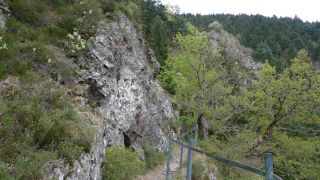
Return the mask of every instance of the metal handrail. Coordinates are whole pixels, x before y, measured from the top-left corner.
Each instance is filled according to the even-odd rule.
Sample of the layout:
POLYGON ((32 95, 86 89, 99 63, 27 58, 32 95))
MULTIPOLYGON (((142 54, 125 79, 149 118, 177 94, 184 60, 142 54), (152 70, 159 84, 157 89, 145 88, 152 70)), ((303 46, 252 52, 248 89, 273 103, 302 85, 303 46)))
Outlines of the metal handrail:
POLYGON ((174 180, 176 180, 175 176, 174 175, 174 174, 170 168, 169 169, 170 173, 174 180))
MULTIPOLYGON (((167 173, 172 173, 169 166, 171 158, 171 152, 172 142, 174 142, 180 145, 181 146, 180 159, 180 169, 182 164, 182 159, 183 147, 189 148, 188 149, 188 162, 187 179, 191 179, 192 167, 192 151, 202 154, 221 162, 226 163, 241 169, 266 177, 267 180, 282 180, 282 178, 275 174, 273 174, 272 155, 271 153, 266 153, 265 160, 266 170, 262 170, 258 168, 254 167, 234 161, 227 159, 221 157, 205 151, 195 148, 194 147, 194 142, 190 135, 189 138, 189 145, 183 143, 182 138, 183 140, 183 137, 195 131, 197 134, 198 130, 198 126, 196 124, 196 126, 192 128, 192 129, 185 133, 181 133, 179 137, 178 135, 178 140, 176 140, 172 138, 172 134, 170 132, 169 139, 168 161, 167 164, 167 173)), ((168 180, 168 176, 165 178, 168 180)))
MULTIPOLYGON (((198 149, 192 147, 188 145, 178 141, 171 138, 170 139, 170 140, 178 144, 198 153, 205 155, 214 159, 218 161, 220 161, 234 166, 260 175, 265 176, 266 172, 265 171, 248 165, 237 162, 227 159, 220 157, 208 152, 198 149)), ((283 180, 280 177, 274 174, 273 175, 274 180, 283 180)))
POLYGON ((192 128, 192 129, 185 133, 183 133, 179 135, 179 138, 182 138, 196 130, 197 127, 196 126, 192 128))

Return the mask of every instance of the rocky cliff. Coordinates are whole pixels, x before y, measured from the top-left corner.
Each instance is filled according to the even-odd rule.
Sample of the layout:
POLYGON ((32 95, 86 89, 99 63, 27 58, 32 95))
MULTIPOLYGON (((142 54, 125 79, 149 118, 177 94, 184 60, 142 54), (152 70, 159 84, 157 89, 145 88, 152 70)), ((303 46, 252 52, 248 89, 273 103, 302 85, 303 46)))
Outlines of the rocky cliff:
POLYGON ((173 111, 169 98, 164 92, 157 81, 156 77, 159 71, 159 65, 152 52, 146 45, 142 35, 136 31, 132 23, 122 14, 120 14, 118 21, 106 22, 104 21, 100 22, 96 34, 89 39, 89 46, 88 51, 85 56, 74 62, 82 68, 76 81, 76 88, 70 92, 75 95, 74 99, 79 108, 89 105, 94 108, 93 112, 84 114, 85 116, 89 117, 96 127, 95 138, 90 153, 83 153, 78 161, 74 163, 74 167, 69 167, 62 162, 56 163, 49 163, 48 166, 52 174, 51 178, 66 179, 101 179, 101 167, 104 156, 105 148, 112 145, 131 146, 142 153, 142 146, 143 142, 147 142, 153 147, 159 151, 165 151, 167 147, 167 140, 165 136, 167 129, 167 120, 173 117, 173 111))
POLYGON ((208 27, 209 31, 204 33, 208 38, 211 42, 217 44, 220 48, 222 52, 225 57, 225 65, 233 68, 236 73, 234 78, 241 84, 245 85, 252 80, 257 78, 256 72, 260 68, 262 64, 253 60, 252 55, 252 50, 243 46, 237 38, 223 29, 222 25, 217 22, 212 22, 208 27))
POLYGON ((10 16, 10 10, 9 10, 7 5, 4 1, 0 0, 0 29, 6 28, 5 27, 5 18, 9 16, 10 16))

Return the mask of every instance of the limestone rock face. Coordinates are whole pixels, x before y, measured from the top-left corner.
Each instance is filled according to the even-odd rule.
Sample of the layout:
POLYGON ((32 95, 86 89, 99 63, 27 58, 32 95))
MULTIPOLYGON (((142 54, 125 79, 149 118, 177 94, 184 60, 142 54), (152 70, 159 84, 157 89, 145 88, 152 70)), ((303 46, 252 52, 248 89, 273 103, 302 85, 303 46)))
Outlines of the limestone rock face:
POLYGON ((238 76, 238 81, 241 81, 242 84, 247 84, 247 82, 253 79, 257 78, 256 72, 262 65, 262 64, 253 60, 252 55, 252 50, 241 45, 240 41, 236 37, 224 30, 222 26, 218 22, 214 22, 208 25, 209 31, 204 33, 208 38, 211 42, 217 44, 224 52, 228 61, 227 63, 232 65, 238 72, 236 76, 238 76))
POLYGON ((5 18, 8 16, 10 16, 10 10, 8 8, 7 4, 2 0, 0 0, 0 29, 6 28, 5 27, 5 18))
POLYGON ((240 61, 244 67, 251 71, 257 71, 261 65, 261 64, 254 61, 251 55, 252 54, 252 50, 241 45, 240 41, 234 36, 223 29, 222 25, 221 25, 217 22, 213 22, 208 26, 211 31, 207 32, 206 34, 210 40, 217 42, 220 46, 226 48, 226 54, 231 58, 237 61, 240 61))
POLYGON ((77 62, 84 72, 77 81, 85 87, 86 97, 82 98, 76 98, 81 100, 80 104, 88 103, 95 108, 97 123, 96 137, 90 153, 86 154, 82 154, 80 160, 74 163, 74 168, 61 165, 48 164, 48 168, 51 169, 53 178, 64 179, 101 179, 101 166, 106 146, 114 145, 131 146, 137 150, 141 150, 142 144, 146 142, 159 151, 164 152, 167 147, 167 140, 165 134, 168 130, 167 120, 174 116, 172 106, 169 98, 162 89, 156 79, 159 69, 159 65, 151 50, 146 47, 142 34, 138 33, 131 22, 121 13, 118 22, 101 22, 95 35, 89 39, 89 46, 87 54, 77 62))
POLYGON ((159 67, 158 63, 150 51, 146 46, 141 34, 137 33, 129 20, 124 15, 120 15, 120 21, 117 23, 112 23, 108 24, 102 23, 95 36, 90 39, 90 45, 87 57, 83 59, 81 66, 87 69, 88 75, 84 76, 82 80, 89 84, 89 94, 91 103, 95 104, 104 121, 107 125, 105 131, 105 139, 109 145, 119 145, 123 144, 139 148, 143 140, 147 141, 159 151, 165 151, 167 142, 161 127, 166 125, 166 120, 173 116, 171 104, 168 97, 157 82, 156 77, 159 71, 159 67))

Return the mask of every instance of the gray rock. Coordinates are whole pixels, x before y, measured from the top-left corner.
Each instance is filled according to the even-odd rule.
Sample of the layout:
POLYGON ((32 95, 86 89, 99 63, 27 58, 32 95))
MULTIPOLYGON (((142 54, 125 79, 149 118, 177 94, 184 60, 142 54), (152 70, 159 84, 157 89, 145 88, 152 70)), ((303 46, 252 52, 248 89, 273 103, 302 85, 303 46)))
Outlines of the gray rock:
POLYGON ((10 11, 6 3, 2 0, 0 0, 0 29, 6 28, 5 27, 5 18, 9 16, 10 16, 10 11))
POLYGON ((89 50, 85 57, 79 60, 79 65, 86 68, 87 74, 80 77, 79 81, 86 83, 87 89, 87 99, 91 105, 95 105, 95 110, 100 114, 102 121, 97 127, 96 137, 90 153, 86 154, 82 154, 80 160, 76 161, 73 168, 63 165, 63 160, 56 165, 48 164, 48 167, 51 173, 51 178, 64 179, 101 179, 101 167, 104 156, 105 147, 113 145, 130 146, 140 151, 143 143, 148 142, 152 147, 161 152, 167 151, 167 139, 165 135, 168 129, 166 121, 174 116, 172 106, 169 98, 164 92, 156 79, 159 69, 159 65, 153 55, 152 51, 146 47, 142 34, 137 32, 131 22, 121 13, 118 22, 101 22, 95 36, 89 39, 89 50))
POLYGON ((253 80, 258 78, 256 72, 261 68, 262 64, 253 60, 252 55, 252 50, 241 45, 240 41, 236 37, 224 30, 222 26, 217 22, 213 22, 208 26, 209 32, 203 32, 208 38, 210 42, 218 45, 218 47, 224 50, 226 58, 229 62, 226 63, 230 64, 234 67, 237 67, 238 72, 236 76, 238 76, 237 79, 240 83, 244 85, 253 80), (240 70, 245 72, 240 73, 240 70))

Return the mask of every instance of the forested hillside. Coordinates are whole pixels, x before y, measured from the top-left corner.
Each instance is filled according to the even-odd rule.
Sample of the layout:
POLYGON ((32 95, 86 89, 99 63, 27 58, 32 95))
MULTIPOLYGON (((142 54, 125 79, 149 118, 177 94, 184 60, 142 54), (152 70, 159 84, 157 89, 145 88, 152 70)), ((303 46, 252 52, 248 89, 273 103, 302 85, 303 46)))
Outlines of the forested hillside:
POLYGON ((275 16, 271 17, 267 17, 260 15, 247 15, 243 14, 239 15, 223 14, 201 15, 184 14, 181 16, 202 30, 206 30, 209 24, 215 21, 221 23, 224 29, 238 37, 241 43, 246 46, 253 49, 253 57, 258 61, 264 62, 267 59, 273 65, 280 69, 282 69, 290 64, 289 59, 293 58, 300 49, 307 49, 313 61, 317 62, 320 61, 320 23, 316 22, 312 23, 308 22, 303 22, 299 17, 291 18, 287 17, 279 18, 275 16))
MULTIPOLYGON (((306 179, 315 180, 320 178, 320 24, 304 22, 297 18, 271 18, 258 15, 205 15, 179 14, 178 8, 164 5, 157 0, 0 0, 0 179, 100 179, 128 180, 153 169, 164 162, 168 143, 167 135, 173 131, 178 134, 181 127, 188 128, 196 124, 200 126, 197 147, 220 156, 263 169, 263 153, 273 151, 274 172, 284 179, 306 179)), ((209 159, 194 159, 194 180, 202 179, 208 171, 219 179, 262 179, 258 176, 209 159), (209 166, 204 170, 198 166, 204 162, 209 166)))

